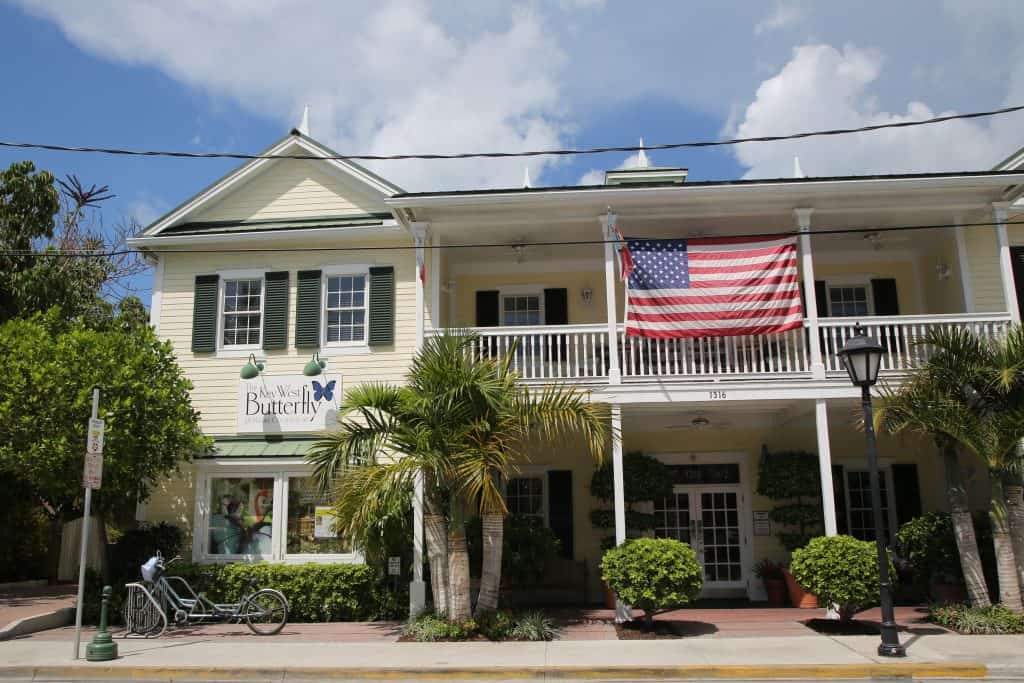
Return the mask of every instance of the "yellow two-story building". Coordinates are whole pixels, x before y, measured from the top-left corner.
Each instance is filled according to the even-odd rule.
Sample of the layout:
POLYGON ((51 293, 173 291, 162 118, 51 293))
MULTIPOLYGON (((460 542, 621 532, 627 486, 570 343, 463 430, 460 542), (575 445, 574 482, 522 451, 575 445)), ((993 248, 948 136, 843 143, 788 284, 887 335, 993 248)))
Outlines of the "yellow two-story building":
MULTIPOLYGON (((764 597, 753 564, 785 555, 765 514, 773 504, 754 492, 762 449, 816 452, 823 493, 825 531, 874 539, 863 436, 855 429, 859 390, 852 386, 836 354, 859 323, 885 344, 881 375, 897 383, 923 351, 915 342, 928 328, 965 327, 993 334, 1020 320, 1018 289, 1024 280, 1024 228, 1007 223, 1024 183, 1012 157, 1004 169, 988 172, 691 182, 682 168, 608 172, 604 185, 424 193, 409 193, 338 155, 295 130, 266 151, 266 155, 306 155, 309 159, 255 159, 164 216, 132 241, 155 265, 151 317, 194 385, 192 399, 217 447, 156 488, 139 518, 177 523, 189 531, 192 559, 201 562, 244 560, 358 562, 361 556, 320 521, 328 503, 312 485, 303 456, 319 432, 330 427, 345 389, 364 381, 400 382, 419 343, 446 328, 474 328, 480 335, 479 352, 501 357, 515 347, 513 362, 526 383, 574 383, 612 406, 613 427, 622 435, 608 454, 619 471, 624 451, 640 450, 670 464, 675 493, 655 503, 656 533, 691 543, 705 568, 705 595, 764 597), (797 233, 805 319, 802 328, 769 335, 657 340, 627 336, 623 329, 624 291, 615 266, 612 222, 629 238, 797 233)), ((592 526, 590 512, 601 505, 588 490, 595 464, 585 455, 564 450, 536 453, 507 486, 509 510, 536 517, 557 535, 565 558, 589 569, 580 600, 598 600, 601 532, 592 526)), ((947 507, 944 476, 932 443, 911 436, 879 439, 884 511, 889 534, 915 514, 947 507)), ((415 562, 412 606, 423 604, 422 562, 415 562)), ((615 500, 618 541, 626 535, 621 489, 615 500)), ((419 523, 412 543, 422 559, 422 529, 419 523)))

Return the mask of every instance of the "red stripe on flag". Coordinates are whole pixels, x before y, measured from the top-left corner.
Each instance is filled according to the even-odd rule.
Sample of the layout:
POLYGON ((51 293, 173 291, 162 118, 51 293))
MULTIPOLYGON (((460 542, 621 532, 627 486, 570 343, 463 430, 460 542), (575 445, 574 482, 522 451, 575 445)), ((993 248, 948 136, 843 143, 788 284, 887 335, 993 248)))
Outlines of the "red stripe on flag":
POLYGON ((630 294, 629 301, 631 306, 664 306, 694 304, 704 303, 709 304, 727 304, 753 302, 775 301, 789 299, 799 299, 799 290, 785 290, 752 294, 712 295, 697 293, 667 297, 655 297, 630 294))
POLYGON ((695 274, 729 273, 736 272, 742 273, 756 271, 765 271, 792 267, 796 267, 797 263, 795 257, 794 259, 777 262, 773 261, 769 262, 750 264, 742 264, 725 266, 691 265, 688 270, 691 276, 695 274))
MULTIPOLYGON (((777 242, 783 239, 777 236, 733 236, 731 237, 708 237, 687 239, 687 244, 694 246, 711 246, 724 245, 747 244, 755 244, 769 242, 777 242)), ((787 240, 795 246, 795 238, 791 237, 787 240)))
POLYGON ((739 251, 704 252, 696 251, 687 251, 687 257, 690 262, 701 261, 730 260, 741 258, 749 258, 770 256, 787 255, 795 253, 795 248, 791 245, 782 245, 784 246, 755 248, 739 251))
POLYGON ((780 325, 754 326, 742 326, 723 328, 682 328, 670 330, 653 330, 627 325, 626 332, 628 336, 633 336, 662 339, 736 336, 765 334, 776 333, 801 328, 803 324, 802 320, 780 325))
POLYGON ((741 310, 675 313, 668 312, 660 313, 652 313, 632 311, 627 312, 627 321, 666 322, 680 322, 718 320, 737 320, 753 318, 778 317, 793 315, 802 315, 802 307, 798 304, 784 307, 761 308, 748 310, 741 310))
POLYGON ((690 284, 691 289, 712 288, 731 288, 754 287, 768 285, 795 284, 799 282, 798 275, 794 275, 768 277, 754 276, 744 279, 727 280, 711 279, 696 280, 691 277, 690 284))

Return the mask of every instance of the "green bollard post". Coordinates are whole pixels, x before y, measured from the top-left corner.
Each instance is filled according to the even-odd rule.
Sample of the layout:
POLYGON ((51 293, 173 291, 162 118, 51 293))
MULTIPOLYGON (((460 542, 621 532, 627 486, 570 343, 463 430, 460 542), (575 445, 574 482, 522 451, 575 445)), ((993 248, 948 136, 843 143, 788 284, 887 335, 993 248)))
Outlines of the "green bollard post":
POLYGON ((103 587, 99 631, 86 648, 86 661, 110 661, 118 658, 118 647, 107 630, 109 601, 112 594, 112 589, 110 585, 103 587))

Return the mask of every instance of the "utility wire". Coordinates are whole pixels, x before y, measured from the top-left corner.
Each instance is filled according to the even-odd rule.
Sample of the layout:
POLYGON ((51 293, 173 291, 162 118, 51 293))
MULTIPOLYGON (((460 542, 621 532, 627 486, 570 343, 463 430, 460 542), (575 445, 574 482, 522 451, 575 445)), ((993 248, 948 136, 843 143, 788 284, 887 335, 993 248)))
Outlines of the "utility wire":
POLYGON ((835 136, 889 129, 905 128, 946 122, 996 116, 1024 110, 1024 105, 1015 105, 994 110, 939 116, 928 119, 868 125, 859 127, 810 131, 783 135, 763 136, 722 140, 658 144, 646 146, 618 146, 577 149, 556 149, 513 152, 480 152, 441 154, 405 154, 383 155, 360 154, 323 156, 307 154, 272 155, 223 152, 196 152, 126 149, 9 141, 0 141, 0 147, 34 149, 65 152, 76 152, 134 156, 183 158, 193 159, 224 158, 248 160, 270 159, 319 160, 347 160, 376 161, 417 159, 425 160, 589 155, 613 152, 655 151, 685 148, 714 147, 759 142, 773 142, 816 137, 835 136))
MULTIPOLYGON (((276 253, 393 251, 418 249, 417 245, 377 245, 379 246, 318 247, 197 249, 151 248, 101 251, 63 250, 50 249, 42 251, 16 250, 0 250, 0 255, 11 256, 34 257, 103 258, 138 253, 171 253, 194 254, 229 253, 276 253)), ((714 238, 729 238, 738 237, 759 238, 797 236, 804 234, 819 236, 847 234, 866 234, 940 229, 988 227, 995 226, 995 222, 984 222, 891 226, 885 227, 827 228, 805 233, 795 230, 754 233, 715 234, 714 238)), ((573 246, 617 244, 617 240, 589 239, 591 240, 577 240, 532 242, 475 243, 423 245, 424 249, 430 250, 573 246)), ((662 240, 666 237, 627 237, 627 240, 662 240)), ((1006 221, 1004 225, 1024 225, 1024 220, 1006 221)))

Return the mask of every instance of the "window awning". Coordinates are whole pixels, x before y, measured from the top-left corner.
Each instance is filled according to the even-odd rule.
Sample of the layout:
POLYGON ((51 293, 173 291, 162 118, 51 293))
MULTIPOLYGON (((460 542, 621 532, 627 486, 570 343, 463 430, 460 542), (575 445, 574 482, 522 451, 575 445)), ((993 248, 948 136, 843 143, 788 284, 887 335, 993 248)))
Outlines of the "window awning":
POLYGON ((225 458, 236 457, 240 458, 261 457, 303 457, 312 445, 317 441, 318 437, 302 437, 280 438, 255 436, 250 438, 239 438, 225 437, 215 438, 213 450, 199 457, 204 458, 225 458))

